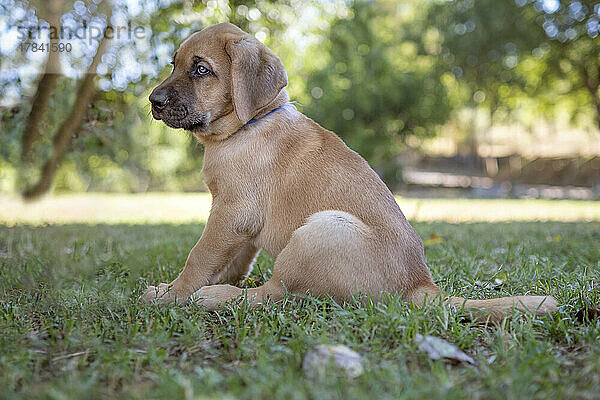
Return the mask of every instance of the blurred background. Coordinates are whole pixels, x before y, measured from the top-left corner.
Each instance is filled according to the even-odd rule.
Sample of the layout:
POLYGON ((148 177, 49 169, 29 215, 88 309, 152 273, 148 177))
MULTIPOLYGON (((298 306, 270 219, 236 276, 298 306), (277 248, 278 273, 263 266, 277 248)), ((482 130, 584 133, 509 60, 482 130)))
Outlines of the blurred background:
MULTIPOLYGON (((28 211, 15 204, 17 198, 36 200, 47 194, 92 193, 206 192, 201 174, 203 148, 188 134, 152 120, 148 98, 151 89, 172 72, 171 57, 180 42, 193 32, 216 22, 231 21, 269 46, 281 58, 288 72, 290 96, 300 111, 341 136, 350 147, 364 156, 393 191, 407 198, 527 198, 596 200, 600 198, 600 1, 525 0, 325 1, 127 0, 0 0, 0 197, 15 213, 28 211)), ((153 201, 164 202, 167 197, 156 196, 153 201)), ((95 197, 107 203, 113 197, 95 197)))

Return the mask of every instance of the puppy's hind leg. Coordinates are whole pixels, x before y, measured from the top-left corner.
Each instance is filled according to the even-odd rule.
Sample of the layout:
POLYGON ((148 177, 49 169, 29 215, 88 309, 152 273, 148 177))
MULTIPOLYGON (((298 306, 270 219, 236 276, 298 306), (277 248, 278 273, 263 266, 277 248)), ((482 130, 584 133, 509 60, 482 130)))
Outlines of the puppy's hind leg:
POLYGON ((277 301, 281 300, 285 294, 283 286, 275 281, 270 280, 263 285, 257 288, 244 289, 226 284, 206 286, 200 289, 192 295, 192 300, 197 302, 207 310, 212 311, 216 310, 223 306, 228 301, 244 296, 252 307, 256 307, 268 300, 277 301))
POLYGON ((195 293, 194 298, 208 310, 216 309, 225 302, 245 294, 251 306, 258 306, 268 299, 275 301, 281 300, 287 291, 298 294, 328 295, 339 301, 346 300, 359 291, 371 295, 377 295, 381 288, 382 277, 379 270, 370 264, 373 258, 367 244, 370 239, 370 229, 353 215, 338 210, 328 210, 312 214, 303 226, 295 230, 286 246, 275 260, 272 278, 259 288, 243 289, 228 285, 219 285, 205 286, 195 293))
POLYGON ((380 283, 382 279, 379 269, 372 265, 374 259, 368 244, 372 239, 371 229, 353 215, 339 210, 325 210, 311 215, 305 224, 294 231, 288 243, 276 259, 271 280, 291 293, 302 294, 309 292, 314 296, 327 295, 338 301, 348 300, 353 295, 359 292, 370 295, 375 295, 381 290, 380 283))

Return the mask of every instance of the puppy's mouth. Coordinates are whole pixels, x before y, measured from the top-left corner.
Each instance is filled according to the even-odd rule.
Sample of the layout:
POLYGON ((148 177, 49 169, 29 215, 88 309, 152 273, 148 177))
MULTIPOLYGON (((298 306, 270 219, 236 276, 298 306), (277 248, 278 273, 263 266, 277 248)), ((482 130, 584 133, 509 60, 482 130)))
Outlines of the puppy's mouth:
POLYGON ((193 132, 203 132, 207 130, 210 122, 210 112, 200 113, 201 112, 190 113, 185 106, 181 105, 182 106, 169 107, 159 110, 152 106, 152 115, 157 120, 161 120, 169 127, 177 129, 182 129, 193 132))

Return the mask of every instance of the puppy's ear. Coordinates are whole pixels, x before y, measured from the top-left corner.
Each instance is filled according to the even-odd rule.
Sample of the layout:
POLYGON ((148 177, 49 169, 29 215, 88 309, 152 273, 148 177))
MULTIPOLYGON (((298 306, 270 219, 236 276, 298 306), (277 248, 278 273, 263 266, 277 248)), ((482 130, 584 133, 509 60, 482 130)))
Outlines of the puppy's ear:
POLYGON ((241 122, 246 123, 262 108, 270 103, 287 84, 287 76, 284 68, 279 58, 266 46, 251 36, 244 36, 244 38, 232 40, 226 44, 226 50, 231 60, 232 66, 231 74, 232 78, 232 98, 234 109, 241 122))

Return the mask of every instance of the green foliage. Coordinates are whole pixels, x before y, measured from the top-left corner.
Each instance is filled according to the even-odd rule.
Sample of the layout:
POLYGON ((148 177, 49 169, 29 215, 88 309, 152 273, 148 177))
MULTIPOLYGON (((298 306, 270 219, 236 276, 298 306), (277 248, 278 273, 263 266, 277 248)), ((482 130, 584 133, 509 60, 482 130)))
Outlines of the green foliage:
MULTIPOLYGON (((490 123, 533 125, 542 117, 588 128, 600 122, 600 7, 596 1, 482 0, 375 2, 358 0, 347 2, 264 1, 252 2, 237 0, 212 2, 168 1, 143 2, 144 12, 134 12, 136 0, 102 1, 98 9, 91 0, 77 5, 86 9, 84 17, 75 11, 75 2, 65 1, 67 16, 75 20, 102 16, 110 4, 114 15, 131 20, 132 25, 146 27, 144 43, 114 42, 100 66, 96 98, 58 175, 55 190, 96 190, 136 192, 150 190, 202 190, 200 175, 202 149, 188 134, 176 132, 151 119, 147 98, 151 90, 172 71, 168 62, 177 45, 191 33, 216 22, 231 21, 265 42, 280 56, 289 74, 289 93, 302 112, 341 136, 349 146, 364 156, 388 184, 394 185, 401 179, 397 157, 408 138, 426 138, 440 133, 440 126, 449 121, 461 132, 459 140, 471 146, 473 136, 486 131, 472 120, 486 112, 490 123)), ((0 190, 21 190, 37 180, 40 166, 49 158, 53 133, 75 102, 76 70, 85 67, 86 57, 70 55, 69 63, 75 68, 58 82, 36 146, 34 165, 23 165, 20 160, 20 141, 37 79, 31 75, 32 60, 17 50, 0 54, 4 72, 0 79, 3 106, 0 111, 0 190)), ((6 28, 26 23, 32 16, 43 17, 43 1, 0 0, 0 11, 7 16, 6 28)))
MULTIPOLYGON (((377 3, 356 1, 350 9, 349 17, 334 21, 330 28, 327 41, 317 45, 326 49, 325 62, 308 77, 308 89, 314 98, 305 109, 307 114, 342 137, 348 145, 362 155, 391 182, 397 181, 395 174, 396 165, 390 164, 391 158, 402 149, 403 138, 410 134, 417 136, 433 135, 437 125, 445 121, 450 110, 445 87, 436 76, 435 57, 420 51, 418 44, 407 35, 407 25, 420 23, 413 18, 406 19, 394 2, 377 3)), ((404 5, 412 9, 415 5, 404 5)))
MULTIPOLYGON (((0 227, 0 382, 3 389, 0 398, 224 398, 378 398, 476 398, 499 399, 595 398, 600 384, 599 320, 579 322, 575 315, 583 306, 596 307, 600 301, 599 248, 599 223, 554 223, 444 224, 415 224, 422 238, 434 234, 446 240, 427 246, 426 254, 434 278, 445 291, 466 297, 483 298, 521 294, 553 294, 561 305, 558 313, 541 318, 515 317, 494 328, 466 323, 460 314, 437 304, 416 310, 392 295, 379 302, 338 304, 328 299, 292 298, 251 311, 245 304, 231 305, 219 312, 209 313, 194 305, 163 307, 138 303, 137 299, 147 284, 175 278, 203 227, 199 225, 74 225, 35 227, 0 227), (306 378, 300 368, 305 351, 320 343, 342 343, 361 353, 365 360, 365 374, 352 382, 334 373, 314 381, 306 378), (413 343, 415 333, 437 335, 459 346, 480 364, 480 368, 467 368, 429 360, 413 343), (478 280, 492 283, 498 277, 505 283, 495 289, 473 284, 478 280)), ((273 260, 262 255, 247 284, 254 285, 269 276, 273 260)))
POLYGON ((523 15, 513 1, 498 2, 485 0, 481 1, 459 0, 452 3, 438 2, 430 11, 432 26, 437 27, 441 40, 441 61, 446 64, 446 69, 450 71, 458 78, 466 82, 471 87, 471 106, 486 100, 494 106, 500 101, 499 88, 503 85, 520 88, 526 85, 526 79, 515 68, 524 54, 544 40, 544 34, 535 25, 535 12, 531 11, 523 15), (479 90, 479 96, 472 95, 479 90))
POLYGON ((592 1, 552 1, 548 2, 533 0, 499 1, 487 0, 458 0, 451 2, 437 2, 430 8, 428 19, 441 38, 441 63, 447 71, 452 71, 456 78, 469 89, 462 104, 473 107, 483 103, 492 114, 501 109, 504 114, 518 111, 525 102, 533 100, 541 115, 567 115, 570 123, 582 122, 588 126, 592 120, 600 121, 600 108, 596 109, 600 102, 600 59, 598 2, 592 1))
POLYGON ((196 191, 202 189, 202 181, 200 173, 202 156, 201 149, 187 133, 171 129, 158 122, 148 118, 149 108, 146 103, 147 95, 139 98, 129 89, 123 92, 113 90, 106 92, 99 92, 93 106, 88 111, 88 122, 75 143, 74 151, 69 158, 79 166, 78 173, 79 177, 90 191, 112 191, 139 192, 156 190, 185 191, 196 191))

